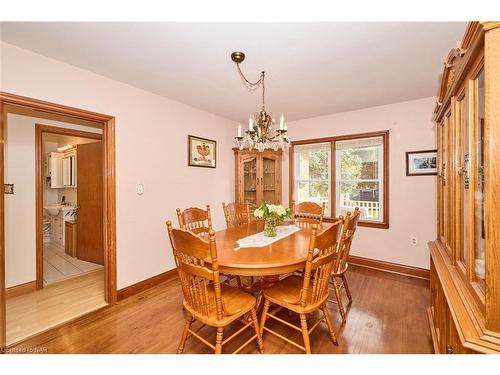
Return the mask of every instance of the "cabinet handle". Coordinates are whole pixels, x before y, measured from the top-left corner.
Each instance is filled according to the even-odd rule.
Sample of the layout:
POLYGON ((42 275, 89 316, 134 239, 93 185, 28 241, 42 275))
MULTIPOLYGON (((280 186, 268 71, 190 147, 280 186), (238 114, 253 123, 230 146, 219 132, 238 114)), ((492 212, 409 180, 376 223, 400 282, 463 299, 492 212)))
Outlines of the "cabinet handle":
POLYGON ((447 345, 446 348, 446 354, 453 354, 453 347, 451 345, 447 345))

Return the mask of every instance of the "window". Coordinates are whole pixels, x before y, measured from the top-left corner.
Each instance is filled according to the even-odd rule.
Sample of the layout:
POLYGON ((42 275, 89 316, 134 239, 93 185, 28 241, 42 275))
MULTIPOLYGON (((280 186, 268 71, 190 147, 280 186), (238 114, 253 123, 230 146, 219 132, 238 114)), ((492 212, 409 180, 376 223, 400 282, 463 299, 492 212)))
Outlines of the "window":
POLYGON ((381 201, 383 185, 382 177, 383 173, 383 141, 382 137, 369 138, 341 141, 335 142, 336 162, 336 216, 342 215, 347 211, 352 211, 355 207, 359 207, 361 211, 361 219, 379 222, 383 221, 383 202, 381 201))
POLYGON ((331 179, 330 175, 331 169, 330 165, 331 161, 331 157, 330 142, 323 143, 299 145, 294 148, 294 168, 296 172, 296 178, 294 182, 294 191, 296 191, 296 203, 307 201, 315 202, 320 205, 325 204, 325 210, 326 216, 330 216, 331 209, 330 205, 331 199, 331 179))
POLYGON ((360 225, 384 228, 388 228, 388 179, 386 171, 388 167, 388 131, 372 133, 293 142, 292 146, 293 158, 293 186, 290 192, 290 200, 296 203, 310 201, 320 204, 325 203, 325 217, 337 217, 357 207, 361 209, 361 220, 360 225))

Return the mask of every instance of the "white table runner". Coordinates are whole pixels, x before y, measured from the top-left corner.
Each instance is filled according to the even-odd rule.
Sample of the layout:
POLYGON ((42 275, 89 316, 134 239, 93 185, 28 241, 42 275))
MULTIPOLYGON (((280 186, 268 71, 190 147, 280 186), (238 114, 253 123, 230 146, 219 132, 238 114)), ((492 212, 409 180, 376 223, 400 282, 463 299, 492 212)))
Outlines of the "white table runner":
POLYGON ((237 241, 240 248, 253 247, 262 247, 267 246, 296 232, 300 230, 300 228, 294 225, 287 225, 283 226, 276 226, 277 236, 273 237, 268 237, 264 236, 263 232, 257 233, 243 238, 237 241))

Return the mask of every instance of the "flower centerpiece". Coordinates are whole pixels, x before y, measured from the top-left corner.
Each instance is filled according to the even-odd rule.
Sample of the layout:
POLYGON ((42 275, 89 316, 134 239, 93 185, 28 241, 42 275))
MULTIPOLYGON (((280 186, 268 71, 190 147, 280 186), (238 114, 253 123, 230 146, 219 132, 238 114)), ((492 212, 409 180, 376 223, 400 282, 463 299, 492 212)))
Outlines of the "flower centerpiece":
POLYGON ((262 203, 254 212, 254 216, 265 220, 265 225, 264 229, 263 234, 268 237, 273 237, 277 235, 276 228, 276 224, 283 222, 285 218, 290 218, 294 217, 290 208, 286 208, 281 205, 277 205, 262 203))

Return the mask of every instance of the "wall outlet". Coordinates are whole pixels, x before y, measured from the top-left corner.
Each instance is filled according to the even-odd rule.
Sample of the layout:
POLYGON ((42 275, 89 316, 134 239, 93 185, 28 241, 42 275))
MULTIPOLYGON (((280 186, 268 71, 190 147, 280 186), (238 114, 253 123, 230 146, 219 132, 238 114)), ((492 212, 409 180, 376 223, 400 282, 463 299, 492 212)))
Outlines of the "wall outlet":
POLYGON ((140 196, 144 194, 144 185, 142 184, 138 184, 136 188, 137 195, 141 195, 140 196))
POLYGON ((415 246, 417 246, 417 237, 413 236, 411 237, 410 238, 410 245, 415 246))

